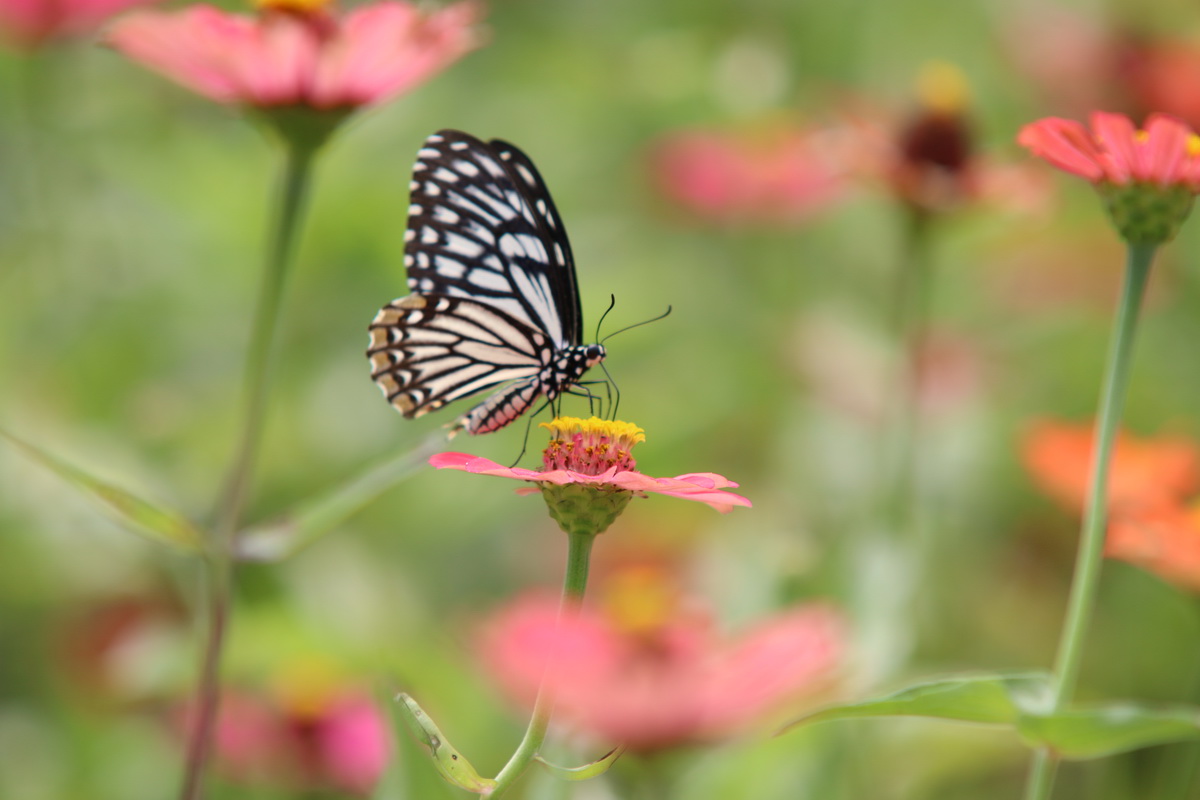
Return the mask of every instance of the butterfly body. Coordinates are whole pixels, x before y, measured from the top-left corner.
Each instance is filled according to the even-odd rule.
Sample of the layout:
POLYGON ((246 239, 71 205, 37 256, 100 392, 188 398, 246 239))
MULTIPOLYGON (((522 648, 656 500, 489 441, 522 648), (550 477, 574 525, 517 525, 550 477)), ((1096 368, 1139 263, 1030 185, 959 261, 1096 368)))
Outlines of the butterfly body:
POLYGON ((534 165, 520 150, 502 141, 483 142, 462 132, 446 130, 428 137, 414 167, 405 253, 410 294, 383 307, 370 326, 372 376, 392 404, 408 418, 418 417, 457 399, 491 388, 498 391, 454 422, 454 427, 473 434, 497 431, 527 411, 541 396, 550 402, 579 382, 588 369, 602 361, 606 354, 602 344, 581 344, 581 318, 572 253, 560 217, 534 165))

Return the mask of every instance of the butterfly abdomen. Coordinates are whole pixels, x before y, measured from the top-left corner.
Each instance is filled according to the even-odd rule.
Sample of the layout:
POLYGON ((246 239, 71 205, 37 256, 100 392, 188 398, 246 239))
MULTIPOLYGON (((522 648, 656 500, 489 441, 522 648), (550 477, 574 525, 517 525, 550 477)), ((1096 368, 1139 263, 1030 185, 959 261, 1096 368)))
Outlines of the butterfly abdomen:
POLYGON ((548 402, 579 382, 588 369, 604 360, 606 352, 602 344, 577 345, 561 352, 534 378, 518 382, 494 395, 454 422, 454 431, 463 430, 470 434, 488 433, 502 428, 524 413, 543 395, 548 402))

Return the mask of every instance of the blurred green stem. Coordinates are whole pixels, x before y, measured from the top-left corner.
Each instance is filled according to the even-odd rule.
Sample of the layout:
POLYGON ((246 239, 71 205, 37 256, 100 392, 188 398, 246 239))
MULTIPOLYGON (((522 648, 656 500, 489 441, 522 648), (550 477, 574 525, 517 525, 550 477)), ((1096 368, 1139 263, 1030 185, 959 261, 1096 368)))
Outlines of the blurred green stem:
POLYGON ((233 564, 237 535, 261 440, 271 372, 273 344, 286 275, 290 264, 307 195, 312 165, 317 148, 288 142, 275 222, 262 276, 245 366, 241 428, 234 456, 215 513, 214 538, 207 563, 205 588, 208 604, 207 630, 181 795, 182 800, 198 800, 202 795, 203 779, 211 751, 219 698, 220 668, 229 620, 233 583, 233 564))
POLYGON ((929 258, 929 235, 931 218, 927 212, 917 209, 907 209, 905 237, 902 259, 897 271, 894 293, 893 324, 897 361, 895 388, 897 401, 891 423, 889 471, 885 485, 884 512, 899 535, 912 535, 915 526, 912 517, 917 482, 916 443, 918 438, 920 391, 920 362, 925 339, 931 284, 929 258))
MULTIPOLYGON (((1087 502, 1067 610, 1055 664, 1055 681, 1051 712, 1060 711, 1071 702, 1079 675, 1085 638, 1098 587, 1107 521, 1107 492, 1111 454, 1127 391, 1132 352, 1141 301, 1157 245, 1130 243, 1128 247, 1127 265, 1101 393, 1087 502)), ((1047 748, 1036 751, 1025 793, 1026 800, 1047 800, 1052 790, 1057 764, 1047 748)))
MULTIPOLYGON (((511 787, 532 761, 545 739, 554 707, 554 696, 544 677, 536 698, 530 722, 520 744, 508 762, 496 776, 496 785, 487 797, 498 798, 511 787)), ((559 616, 559 624, 577 612, 585 593, 588 575, 591 549, 595 539, 595 533, 568 533, 569 540, 567 564, 559 616)), ((553 669, 555 660, 552 656, 548 669, 553 669)))

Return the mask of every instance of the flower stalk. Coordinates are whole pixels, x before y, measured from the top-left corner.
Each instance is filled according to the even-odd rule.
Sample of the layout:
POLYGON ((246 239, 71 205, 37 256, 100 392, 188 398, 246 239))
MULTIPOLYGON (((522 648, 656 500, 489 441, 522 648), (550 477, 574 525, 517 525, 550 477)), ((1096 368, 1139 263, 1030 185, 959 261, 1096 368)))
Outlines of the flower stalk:
MULTIPOLYGON (((494 799, 502 796, 513 784, 531 763, 545 740, 554 709, 554 697, 548 680, 544 677, 538 691, 530 721, 523 738, 509 761, 497 775, 495 786, 487 796, 494 799)), ((596 532, 573 531, 568 533, 568 554, 559 615, 560 623, 577 613, 585 593, 589 571, 590 555, 596 532)), ((555 665, 552 658, 549 669, 555 665)))
MULTIPOLYGON (((1056 658, 1051 712, 1058 712, 1070 703, 1078 680, 1086 634, 1098 589, 1107 523, 1108 481, 1112 451, 1127 392, 1138 314, 1157 244, 1131 242, 1128 246, 1127 265, 1100 397, 1095 448, 1079 547, 1066 615, 1056 658)), ((1052 790, 1057 763, 1048 749, 1036 751, 1025 794, 1026 800, 1047 800, 1052 790)))
POLYGON ((261 443, 272 368, 274 342, 287 272, 292 260, 300 222, 306 202, 313 163, 318 147, 297 140, 287 140, 282 182, 272 237, 269 243, 247 353, 243 383, 242 417, 236 448, 215 512, 212 547, 205 564, 206 576, 204 590, 208 605, 202 664, 196 693, 195 718, 190 730, 180 800, 198 800, 202 795, 203 779, 210 756, 219 700, 221 663, 230 619, 237 536, 261 443))

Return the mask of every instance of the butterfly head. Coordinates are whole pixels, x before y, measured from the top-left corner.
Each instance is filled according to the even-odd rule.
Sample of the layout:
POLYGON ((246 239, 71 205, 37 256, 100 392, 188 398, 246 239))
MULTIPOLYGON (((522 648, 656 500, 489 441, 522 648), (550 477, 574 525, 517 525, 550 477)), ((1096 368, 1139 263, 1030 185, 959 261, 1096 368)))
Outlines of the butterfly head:
POLYGON ((588 368, 595 366, 605 359, 606 355, 606 350, 603 345, 598 343, 584 346, 583 355, 586 364, 588 368))

